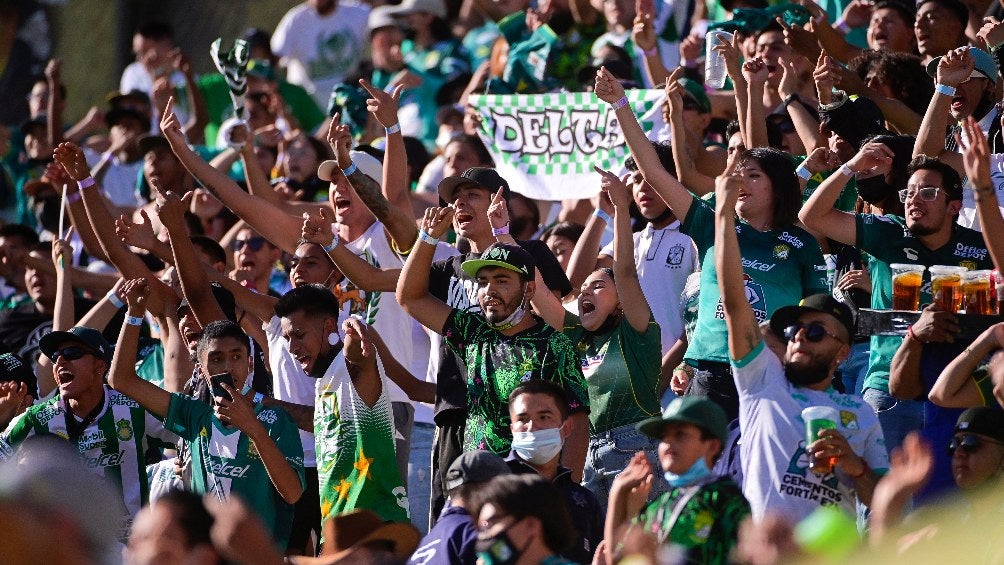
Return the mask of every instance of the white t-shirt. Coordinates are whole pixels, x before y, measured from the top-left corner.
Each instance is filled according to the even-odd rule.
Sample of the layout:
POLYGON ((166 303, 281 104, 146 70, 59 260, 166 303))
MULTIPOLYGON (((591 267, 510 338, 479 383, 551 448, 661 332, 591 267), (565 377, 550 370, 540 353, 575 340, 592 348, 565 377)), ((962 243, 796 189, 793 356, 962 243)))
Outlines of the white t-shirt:
MULTIPOLYGON (((660 326, 662 334, 662 349, 663 355, 672 347, 683 333, 683 304, 681 299, 688 275, 700 269, 700 260, 695 243, 689 236, 679 231, 680 224, 678 220, 657 231, 650 222, 642 231, 633 234, 635 263, 642 290, 656 321, 660 326)), ((600 255, 614 257, 613 241, 600 250, 600 255)))
POLYGON ((304 88, 310 93, 321 108, 326 108, 332 88, 344 80, 347 75, 354 70, 361 59, 368 44, 367 25, 370 8, 355 2, 340 0, 335 11, 326 16, 322 16, 306 3, 299 4, 288 11, 279 23, 271 39, 271 47, 275 54, 283 58, 287 71, 287 80, 304 88))
MULTIPOLYGON (((116 156, 112 156, 111 160, 101 181, 100 185, 105 195, 115 206, 124 207, 141 207, 145 202, 139 195, 137 188, 139 176, 143 168, 143 159, 130 163, 122 163, 116 156)), ((100 162, 102 155, 85 148, 85 161, 91 169, 100 162)))
POLYGON ((818 391, 793 385, 786 377, 780 361, 762 342, 743 359, 732 361, 733 373, 739 394, 740 408, 739 418, 742 435, 740 450, 744 478, 743 491, 750 504, 753 518, 758 521, 769 511, 783 516, 792 523, 797 523, 823 504, 836 506, 854 516, 856 498, 851 479, 838 472, 820 477, 808 470, 805 425, 800 415, 804 408, 812 406, 828 406, 837 409, 841 417, 837 429, 846 438, 856 454, 864 458, 871 470, 881 471, 888 468, 889 462, 879 421, 872 408, 859 397, 839 393, 834 390, 818 391))
MULTIPOLYGON (((269 367, 273 377, 273 397, 278 400, 308 406, 315 406, 315 389, 318 379, 308 376, 297 361, 288 350, 288 344, 282 334, 280 317, 274 316, 262 327, 266 334, 269 357, 269 367)), ((300 429, 299 434, 304 453, 304 467, 316 467, 315 442, 314 434, 300 429)))

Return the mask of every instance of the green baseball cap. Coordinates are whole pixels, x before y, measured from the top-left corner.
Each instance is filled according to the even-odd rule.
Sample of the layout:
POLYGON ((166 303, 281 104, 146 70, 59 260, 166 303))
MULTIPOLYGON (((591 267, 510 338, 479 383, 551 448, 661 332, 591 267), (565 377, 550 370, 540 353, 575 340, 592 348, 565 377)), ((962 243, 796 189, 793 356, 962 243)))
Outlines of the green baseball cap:
POLYGON ((699 82, 686 78, 679 78, 679 82, 689 95, 689 96, 695 100, 701 109, 702 113, 711 113, 711 102, 704 88, 699 82))
POLYGON ((701 397, 684 396, 676 398, 667 406, 662 415, 647 419, 637 424, 636 428, 639 433, 654 439, 661 439, 666 425, 672 423, 682 423, 694 425, 715 437, 724 445, 727 438, 727 418, 722 408, 712 401, 701 397))

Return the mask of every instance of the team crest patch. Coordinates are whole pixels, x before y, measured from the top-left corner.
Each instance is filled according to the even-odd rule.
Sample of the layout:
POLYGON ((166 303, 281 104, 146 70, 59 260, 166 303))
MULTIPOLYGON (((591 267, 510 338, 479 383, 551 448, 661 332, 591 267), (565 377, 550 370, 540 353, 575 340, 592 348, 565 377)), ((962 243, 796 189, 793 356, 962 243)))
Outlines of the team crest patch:
POLYGON ((774 257, 782 260, 787 259, 790 253, 790 247, 785 244, 779 244, 774 247, 773 252, 774 257))
POLYGON ((840 412, 841 423, 845 428, 855 430, 859 429, 858 420, 856 414, 850 411, 842 410, 840 412))
POLYGON ((121 419, 116 422, 116 430, 117 436, 120 441, 127 441, 133 438, 134 433, 131 425, 129 421, 125 419, 121 419))
POLYGON ((249 458, 254 459, 260 459, 260 457, 255 444, 252 440, 248 442, 247 454, 249 458))
POLYGON ((965 268, 968 270, 977 270, 977 266, 976 262, 972 261, 961 261, 959 264, 960 266, 965 268))

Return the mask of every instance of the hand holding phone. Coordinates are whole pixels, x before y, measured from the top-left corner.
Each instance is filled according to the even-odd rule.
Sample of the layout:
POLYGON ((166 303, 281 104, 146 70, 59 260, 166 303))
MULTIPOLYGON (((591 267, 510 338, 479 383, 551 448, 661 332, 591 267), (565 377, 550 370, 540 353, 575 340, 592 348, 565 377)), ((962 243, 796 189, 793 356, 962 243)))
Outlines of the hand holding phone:
POLYGON ((231 388, 234 388, 234 381, 232 376, 227 372, 209 376, 212 396, 215 397, 221 397, 233 403, 233 399, 229 392, 220 385, 225 384, 231 388))

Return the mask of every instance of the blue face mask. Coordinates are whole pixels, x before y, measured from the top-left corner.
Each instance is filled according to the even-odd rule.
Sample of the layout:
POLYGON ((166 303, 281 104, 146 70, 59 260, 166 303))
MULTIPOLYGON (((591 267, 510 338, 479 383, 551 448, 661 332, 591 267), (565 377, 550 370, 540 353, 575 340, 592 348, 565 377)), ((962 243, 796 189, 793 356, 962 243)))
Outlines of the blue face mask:
POLYGON ((664 472, 664 476, 667 482, 674 488, 686 486, 693 484, 699 480, 704 478, 711 474, 711 471, 707 465, 704 457, 699 457, 690 468, 682 474, 676 474, 668 471, 664 472))

